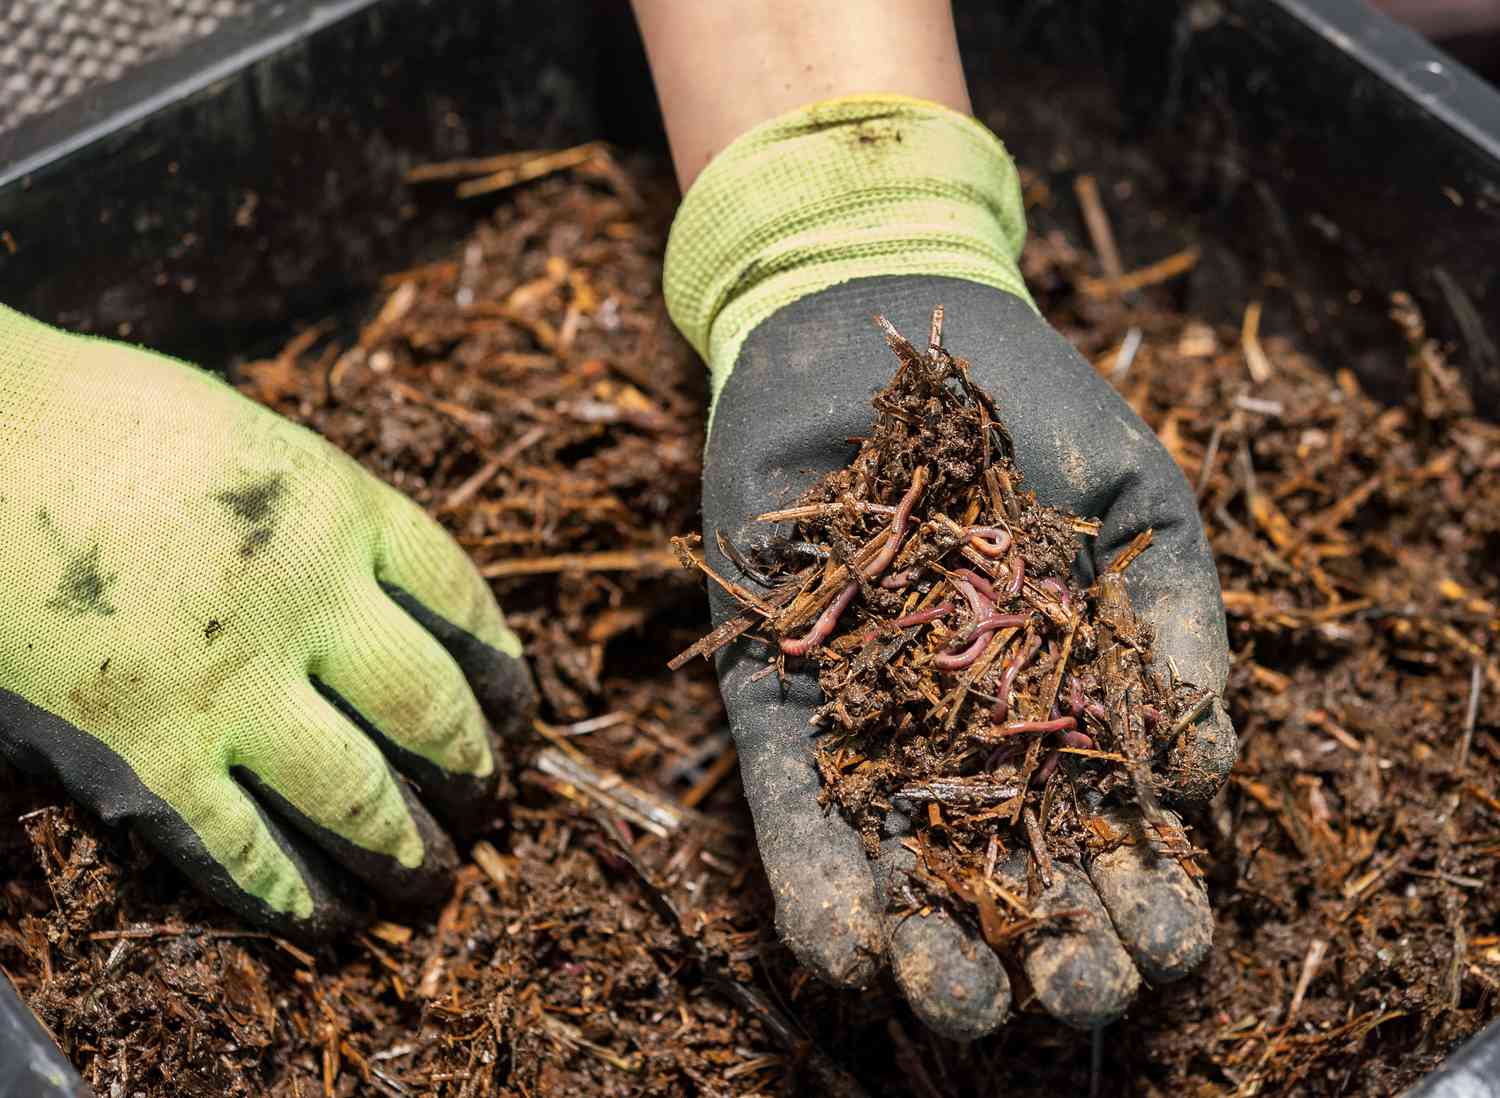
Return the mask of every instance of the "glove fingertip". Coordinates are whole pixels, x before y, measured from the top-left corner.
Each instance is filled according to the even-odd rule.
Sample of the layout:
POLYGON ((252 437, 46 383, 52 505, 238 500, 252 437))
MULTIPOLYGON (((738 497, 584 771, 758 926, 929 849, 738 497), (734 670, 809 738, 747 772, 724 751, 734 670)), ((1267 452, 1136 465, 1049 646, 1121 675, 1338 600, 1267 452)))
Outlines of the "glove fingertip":
POLYGON ((812 874, 777 873, 766 867, 776 899, 776 924, 779 936, 803 964, 826 983, 843 988, 864 988, 874 980, 880 964, 881 920, 873 902, 872 887, 867 875, 863 882, 812 874))
MULTIPOLYGON (((498 738, 492 727, 479 717, 479 729, 472 733, 482 738, 482 743, 474 744, 475 752, 487 752, 492 763, 487 773, 479 774, 446 768, 401 745, 387 735, 335 689, 320 679, 314 677, 312 685, 335 709, 378 746, 388 763, 417 786, 423 796, 423 801, 441 816, 445 825, 458 834, 469 834, 491 823, 497 806, 495 792, 501 781, 503 757, 498 751, 498 738)), ((417 803, 404 783, 397 783, 409 805, 417 803)))
POLYGON ((276 879, 284 884, 293 883, 306 897, 306 907, 275 905, 250 891, 229 870, 227 864, 247 848, 211 850, 173 809, 142 814, 132 821, 134 827, 153 846, 175 863, 201 891, 224 905, 247 922, 306 945, 314 946, 332 942, 373 918, 373 902, 346 871, 316 845, 267 811, 244 791, 236 790, 231 795, 245 798, 262 836, 285 861, 276 879))
POLYGON ((1116 1022, 1124 1015, 1140 986, 1139 974, 1118 942, 1107 943, 1097 940, 1059 940, 1032 948, 1026 956, 1025 970, 1041 1005, 1052 1017, 1073 1028, 1083 1030, 1093 1029, 1116 1022))
POLYGON ((999 958, 985 943, 971 939, 946 913, 938 912, 926 915, 913 914, 900 921, 891 936, 890 955, 894 977, 916 1014, 928 1028, 953 1040, 970 1041, 990 1034, 1006 1022, 1011 1002, 1010 981, 999 958))
MULTIPOLYGON (((1023 947, 1023 968, 1040 1005, 1054 1018, 1076 1029, 1092 1029, 1117 1021, 1128 1008, 1140 986, 1140 975, 1120 941, 1102 902, 1082 870, 1066 863, 1053 863, 1053 885, 1042 892, 1033 903, 1033 915, 1058 917, 1055 923, 1032 934, 1023 947)), ((1024 888, 1025 860, 1019 857, 1005 871, 1017 886, 1024 888)))
POLYGON ((367 847, 342 836, 319 823, 248 768, 236 767, 231 771, 236 781, 254 794, 255 799, 338 863, 341 873, 346 870, 387 899, 399 904, 422 905, 432 903, 444 896, 459 862, 453 842, 400 778, 391 779, 420 842, 421 862, 407 867, 390 854, 367 847))
POLYGON ((719 680, 739 758, 741 778, 754 823, 757 842, 775 900, 777 932, 802 963, 826 982, 841 987, 866 987, 878 972, 883 943, 883 920, 871 867, 859 835, 838 811, 827 811, 819 802, 820 779, 812 757, 808 719, 817 698, 817 681, 795 673, 783 684, 773 676, 757 675, 756 662, 740 643, 719 656, 719 680))
POLYGON ((1205 803, 1214 797, 1226 781, 1238 757, 1238 736, 1221 701, 1215 698, 1203 718, 1188 727, 1169 748, 1167 759, 1168 800, 1176 806, 1188 807, 1205 803))
POLYGON ((528 729, 537 707, 537 692, 529 670, 524 661, 501 650, 435 612, 402 587, 382 581, 381 587, 392 600, 439 641, 458 665, 495 732, 505 741, 518 736, 528 729))
POLYGON ((259 905, 248 907, 231 896, 226 904, 251 923, 265 925, 293 941, 312 946, 320 946, 340 940, 370 923, 376 915, 372 898, 353 887, 330 887, 331 874, 308 874, 305 878, 312 901, 312 913, 304 919, 286 916, 266 917, 264 908, 259 905))
POLYGON ((1105 815, 1111 825, 1128 833, 1131 839, 1100 854, 1088 866, 1088 874, 1115 927, 1121 942, 1144 977, 1154 984, 1166 984, 1181 979, 1197 968, 1211 950, 1214 928, 1213 917, 1205 890, 1161 844, 1153 829, 1134 813, 1119 809, 1105 815))

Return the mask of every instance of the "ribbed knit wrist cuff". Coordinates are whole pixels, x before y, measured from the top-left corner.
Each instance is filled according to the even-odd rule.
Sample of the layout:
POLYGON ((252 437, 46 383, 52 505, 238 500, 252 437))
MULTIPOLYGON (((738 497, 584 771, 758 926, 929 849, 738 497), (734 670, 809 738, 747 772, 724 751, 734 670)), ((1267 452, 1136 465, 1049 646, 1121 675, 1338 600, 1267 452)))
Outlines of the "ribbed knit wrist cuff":
POLYGON ((742 135, 710 162, 686 195, 673 224, 666 253, 664 283, 667 305, 674 322, 709 364, 716 399, 749 331, 783 306, 832 285, 861 277, 910 274, 958 277, 1009 292, 1030 303, 1017 263, 1026 228, 1017 171, 999 139, 973 118, 934 103, 890 95, 865 95, 818 102, 767 122, 742 135))

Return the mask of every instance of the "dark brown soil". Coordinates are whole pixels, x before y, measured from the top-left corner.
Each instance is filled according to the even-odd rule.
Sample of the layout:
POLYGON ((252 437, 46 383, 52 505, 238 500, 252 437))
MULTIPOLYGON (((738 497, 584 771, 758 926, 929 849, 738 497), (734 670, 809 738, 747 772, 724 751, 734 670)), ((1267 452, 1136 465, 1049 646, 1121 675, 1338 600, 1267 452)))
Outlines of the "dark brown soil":
MULTIPOLYGON (((841 1069, 875 1095, 1087 1093, 1090 1040, 1028 1010, 994 1038, 965 1048, 925 1034, 889 988, 835 994, 808 978, 777 943, 710 669, 668 672, 665 661, 701 633, 707 607, 698 580, 671 564, 667 537, 696 528, 705 385, 659 303, 659 257, 673 198, 654 169, 623 170, 598 155, 570 173, 514 189, 446 260, 393 276, 356 344, 322 330, 299 335, 279 358, 243 370, 246 391, 321 431, 438 514, 488 573, 532 657, 545 698, 538 744, 505 830, 482 837, 439 913, 401 914, 315 956, 238 926, 130 838, 104 830, 50 788, 0 780, 0 961, 101 1095, 479 1095, 853 1093, 841 1069)), ((1097 285, 1093 255, 1048 229, 1045 188, 1032 187, 1034 236, 1025 269, 1047 316, 1118 384, 1197 484, 1222 575, 1236 659, 1228 698, 1245 746, 1231 784, 1195 826, 1218 920, 1214 952, 1200 974, 1143 998, 1101 1041, 1101 1094, 1391 1094, 1432 1068, 1454 1044, 1500 1013, 1500 732, 1495 724, 1500 588, 1500 430, 1474 420, 1408 311, 1390 337, 1410 342, 1415 395, 1401 408, 1373 404, 1338 363, 1312 363, 1278 339, 1263 340, 1270 375, 1253 382, 1238 331, 1208 328, 1170 309, 1169 286, 1123 300, 1097 285), (1132 326, 1145 336, 1127 370, 1115 354, 1132 326)))

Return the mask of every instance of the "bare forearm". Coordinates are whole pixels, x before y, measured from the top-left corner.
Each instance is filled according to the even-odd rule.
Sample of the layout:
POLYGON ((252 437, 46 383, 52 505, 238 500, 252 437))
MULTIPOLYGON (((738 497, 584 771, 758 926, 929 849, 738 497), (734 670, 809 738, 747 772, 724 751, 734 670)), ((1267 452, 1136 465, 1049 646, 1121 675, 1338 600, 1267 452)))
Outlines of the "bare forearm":
POLYGON ((685 190, 711 158, 735 138, 757 124, 809 102, 841 95, 882 92, 928 99, 968 112, 969 100, 958 53, 949 0, 634 0, 635 12, 645 41, 679 180, 685 190))

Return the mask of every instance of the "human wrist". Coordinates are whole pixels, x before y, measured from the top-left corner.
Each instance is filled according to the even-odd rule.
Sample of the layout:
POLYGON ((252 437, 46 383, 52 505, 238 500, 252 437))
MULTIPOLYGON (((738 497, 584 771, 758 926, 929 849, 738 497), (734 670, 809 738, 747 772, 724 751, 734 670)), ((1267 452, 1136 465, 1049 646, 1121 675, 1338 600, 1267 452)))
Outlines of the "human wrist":
POLYGON ((892 93, 937 102, 968 113, 970 104, 949 0, 716 0, 709 4, 662 0, 633 0, 651 68, 679 181, 685 191, 710 160, 748 130, 805 104, 868 92, 892 93))

